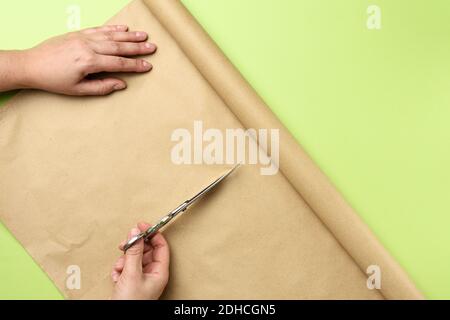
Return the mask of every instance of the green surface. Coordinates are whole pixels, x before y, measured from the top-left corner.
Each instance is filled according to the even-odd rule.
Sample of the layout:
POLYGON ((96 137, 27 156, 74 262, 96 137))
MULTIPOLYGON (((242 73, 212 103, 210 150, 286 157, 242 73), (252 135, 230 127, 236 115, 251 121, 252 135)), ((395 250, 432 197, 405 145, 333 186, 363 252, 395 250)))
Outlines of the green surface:
MULTIPOLYGON (((450 89, 450 4, 448 0, 417 1, 407 0, 347 1, 305 0, 182 0, 306 149, 373 230, 382 242, 408 272, 428 298, 450 298, 450 231, 450 205, 448 198, 450 187, 450 89), (382 30, 368 30, 366 8, 371 4, 378 4, 382 11, 382 30)), ((0 3, 0 28, 3 49, 28 47, 52 35, 66 31, 66 8, 68 4, 79 4, 82 11, 82 27, 101 24, 126 4, 128 0, 57 0, 16 0, 0 3)), ((0 229, 0 298, 60 298, 59 294, 45 275, 4 228, 0 229)))

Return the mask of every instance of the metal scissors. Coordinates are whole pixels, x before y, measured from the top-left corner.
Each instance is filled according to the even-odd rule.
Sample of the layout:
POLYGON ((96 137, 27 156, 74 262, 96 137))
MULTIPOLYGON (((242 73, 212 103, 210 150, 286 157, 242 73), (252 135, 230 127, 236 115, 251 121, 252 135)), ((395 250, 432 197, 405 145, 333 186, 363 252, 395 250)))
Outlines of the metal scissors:
POLYGON ((149 228, 145 231, 133 237, 124 245, 123 250, 125 252, 131 247, 135 244, 141 239, 145 241, 149 240, 156 232, 167 224, 175 217, 179 214, 185 211, 194 203, 201 198, 215 187, 237 169, 240 165, 240 163, 232 168, 226 173, 221 176, 194 196, 181 204, 159 220, 156 224, 149 228))

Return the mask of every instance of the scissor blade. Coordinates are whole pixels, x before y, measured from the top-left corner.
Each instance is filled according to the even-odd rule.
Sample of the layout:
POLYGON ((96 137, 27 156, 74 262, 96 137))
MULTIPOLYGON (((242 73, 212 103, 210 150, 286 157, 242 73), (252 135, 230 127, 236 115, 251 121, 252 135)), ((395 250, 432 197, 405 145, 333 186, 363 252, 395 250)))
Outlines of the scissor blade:
POLYGON ((157 225, 150 227, 147 231, 143 232, 136 236, 130 239, 125 245, 123 249, 125 252, 131 247, 138 241, 143 238, 146 240, 159 230, 163 226, 167 223, 173 218, 180 213, 185 211, 188 207, 204 195, 210 191, 227 177, 240 166, 240 163, 236 165, 226 173, 217 179, 197 194, 192 198, 183 203, 167 215, 163 217, 157 225))
POLYGON ((210 191, 237 169, 240 165, 240 163, 239 163, 232 168, 226 173, 221 176, 213 182, 198 193, 192 198, 189 200, 188 201, 189 205, 193 204, 193 203, 206 194, 210 191))

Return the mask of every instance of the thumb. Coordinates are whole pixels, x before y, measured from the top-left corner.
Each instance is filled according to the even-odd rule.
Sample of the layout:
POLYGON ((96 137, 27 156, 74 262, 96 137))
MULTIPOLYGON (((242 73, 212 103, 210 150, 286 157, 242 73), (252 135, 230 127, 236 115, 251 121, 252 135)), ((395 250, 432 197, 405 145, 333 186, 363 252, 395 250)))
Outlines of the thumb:
MULTIPOLYGON (((144 242, 141 238, 137 243, 128 249, 125 254, 125 262, 123 272, 130 275, 137 274, 142 274, 142 261, 144 249, 144 242)), ((138 235, 141 231, 137 228, 133 228, 130 233, 129 238, 138 235)))
POLYGON ((122 80, 114 78, 106 78, 102 79, 96 79, 90 80, 86 79, 77 84, 75 87, 76 94, 81 95, 90 95, 97 96, 106 95, 111 93, 115 91, 122 90, 126 88, 126 83, 122 80))

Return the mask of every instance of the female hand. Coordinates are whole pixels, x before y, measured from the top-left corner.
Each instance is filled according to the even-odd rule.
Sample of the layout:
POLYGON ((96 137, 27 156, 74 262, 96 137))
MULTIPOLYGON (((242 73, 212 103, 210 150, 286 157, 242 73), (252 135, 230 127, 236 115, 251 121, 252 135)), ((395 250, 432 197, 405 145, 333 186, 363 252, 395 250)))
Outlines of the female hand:
POLYGON ((115 26, 111 25, 74 32, 52 38, 33 48, 22 51, 8 51, 0 52, 0 74, 4 75, 0 82, 0 91, 25 88, 32 88, 70 95, 105 95, 117 90, 122 90, 127 86, 123 80, 108 76, 98 79, 90 78, 94 74, 105 72, 146 72, 152 70, 152 64, 142 59, 128 58, 132 56, 153 54, 156 50, 156 45, 146 41, 149 36, 144 32, 129 32, 127 26, 119 25, 115 26))
MULTIPOLYGON (((142 239, 133 246, 127 250, 125 254, 118 259, 113 268, 111 276, 115 285, 112 298, 122 300, 134 299, 137 300, 154 300, 159 298, 163 292, 167 284, 169 277, 169 246, 162 233, 158 233, 146 244, 142 239)), ((139 223, 137 228, 132 229, 128 236, 128 240, 151 226, 145 223, 139 223)), ((126 240, 118 247, 122 250, 126 240)))

